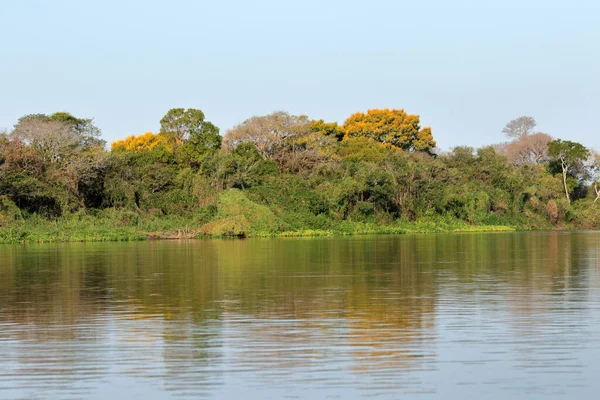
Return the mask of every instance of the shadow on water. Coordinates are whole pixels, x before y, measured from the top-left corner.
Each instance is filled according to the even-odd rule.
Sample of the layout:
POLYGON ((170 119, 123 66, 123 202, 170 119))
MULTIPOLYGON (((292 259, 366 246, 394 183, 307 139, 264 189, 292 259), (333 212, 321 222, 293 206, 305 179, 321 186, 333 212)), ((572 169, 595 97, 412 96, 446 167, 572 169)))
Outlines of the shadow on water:
POLYGON ((111 395, 151 398, 212 396, 221 397, 279 398, 287 396, 322 398, 335 394, 345 398, 379 395, 389 399, 404 396, 439 397, 485 394, 490 398, 557 395, 566 398, 600 389, 592 374, 600 371, 599 303, 600 233, 534 233, 354 237, 329 239, 258 239, 18 246, 0 246, 0 397, 106 398, 111 395))

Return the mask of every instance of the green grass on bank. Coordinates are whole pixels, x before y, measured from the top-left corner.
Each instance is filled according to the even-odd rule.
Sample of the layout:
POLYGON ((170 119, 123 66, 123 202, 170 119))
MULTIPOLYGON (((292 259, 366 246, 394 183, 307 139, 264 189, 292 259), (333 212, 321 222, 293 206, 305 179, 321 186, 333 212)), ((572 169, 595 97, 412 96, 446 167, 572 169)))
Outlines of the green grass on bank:
POLYGON ((58 223, 53 226, 42 226, 28 227, 24 226, 14 227, 6 227, 0 228, 0 243, 7 244, 30 243, 74 242, 95 242, 146 240, 148 236, 130 230, 91 226, 75 226, 72 224, 66 224, 58 223))
MULTIPOLYGON (((154 220, 139 222, 134 226, 116 226, 113 221, 91 218, 84 218, 79 220, 67 219, 52 221, 26 221, 18 225, 0 227, 0 243, 5 244, 68 242, 87 242, 130 241, 154 239, 199 238, 248 237, 319 237, 376 234, 437 233, 448 232, 475 232, 514 231, 515 227, 486 225, 476 226, 458 224, 451 226, 442 224, 438 225, 430 222, 404 222, 393 225, 381 225, 343 221, 333 229, 328 230, 312 229, 305 229, 278 231, 265 231, 253 230, 249 232, 225 230, 217 231, 213 234, 195 230, 182 220, 176 219, 169 219, 162 221, 154 220)), ((249 222, 245 220, 236 224, 239 228, 249 222)))
MULTIPOLYGON (((76 242, 140 241, 138 240, 189 238, 180 230, 147 232, 129 228, 121 228, 109 227, 96 224, 78 224, 66 222, 57 222, 38 226, 25 225, 21 226, 0 228, 0 244, 45 243, 76 242)), ((367 226, 358 224, 351 230, 308 230, 287 231, 272 233, 258 233, 249 234, 242 237, 325 237, 374 234, 440 233, 447 232, 503 232, 516 230, 515 228, 506 226, 468 226, 460 228, 450 229, 431 227, 426 228, 415 223, 414 225, 406 224, 402 227, 394 226, 367 226)), ((191 237, 200 238, 212 238, 241 237, 238 235, 213 235, 199 234, 191 237)))

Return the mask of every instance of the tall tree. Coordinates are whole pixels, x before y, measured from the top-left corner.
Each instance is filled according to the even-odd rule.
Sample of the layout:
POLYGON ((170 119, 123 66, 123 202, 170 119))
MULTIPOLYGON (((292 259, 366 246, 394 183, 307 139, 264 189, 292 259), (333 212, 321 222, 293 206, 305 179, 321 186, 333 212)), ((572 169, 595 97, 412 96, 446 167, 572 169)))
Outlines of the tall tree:
POLYGON ((563 181, 563 185, 568 203, 571 204, 570 196, 567 184, 567 177, 575 173, 576 171, 581 169, 583 163, 590 155, 589 150, 581 144, 579 143, 566 140, 564 141, 559 139, 553 141, 548 144, 548 154, 556 161, 560 163, 563 181))
POLYGON ((68 113, 60 112, 49 116, 44 114, 32 114, 21 117, 3 146, 10 154, 6 159, 6 164, 2 166, 3 174, 13 177, 5 182, 5 190, 20 206, 32 212, 55 216, 65 212, 69 212, 78 207, 97 206, 102 202, 102 192, 106 154, 103 146, 104 142, 99 139, 100 131, 93 123, 91 119, 79 119, 68 113))
POLYGON ((537 124, 534 118, 529 116, 522 116, 508 122, 503 129, 502 132, 506 137, 517 139, 528 135, 532 133, 537 124))
POLYGON ((218 149, 221 145, 221 138, 218 128, 210 122, 205 121, 205 115, 201 110, 195 109, 173 108, 161 119, 160 124, 161 125, 160 134, 164 135, 173 143, 181 144, 188 141, 204 147, 218 149))
POLYGON ((56 163, 69 157, 81 147, 82 142, 82 138, 74 131, 70 125, 60 121, 51 120, 47 118, 36 118, 22 118, 16 125, 10 136, 19 140, 39 153, 45 162, 50 163, 56 163))
POLYGON ((20 118, 14 128, 15 131, 24 126, 31 126, 35 123, 40 126, 47 122, 54 122, 62 124, 65 126, 69 127, 78 138, 79 144, 81 147, 104 146, 106 141, 100 140, 101 130, 93 124, 93 119, 83 118, 78 118, 67 112, 56 112, 50 115, 42 114, 29 114, 20 118))
POLYGON ((219 132, 219 128, 210 122, 205 120, 205 114, 200 110, 191 108, 186 110, 182 108, 175 108, 170 110, 160 121, 161 127, 160 134, 167 138, 167 140, 174 150, 178 161, 197 168, 205 158, 208 153, 211 153, 221 148, 222 138, 219 132))
POLYGON ((145 133, 137 136, 131 135, 122 140, 118 140, 112 143, 111 144, 111 150, 114 151, 135 151, 133 152, 149 151, 159 146, 165 146, 167 143, 166 137, 162 135, 157 135, 150 132, 145 133))
POLYGON ((548 144, 553 140, 551 136, 541 132, 521 136, 503 146, 502 149, 510 161, 516 164, 541 164, 548 161, 548 144))
POLYGON ((342 127, 346 138, 359 137, 367 137, 382 143, 403 149, 409 151, 430 151, 435 147, 436 143, 432 135, 430 127, 421 128, 419 116, 408 114, 403 109, 371 109, 366 113, 356 113, 350 116, 345 122, 342 127))
POLYGON ((298 116, 282 111, 279 111, 263 116, 255 116, 230 129, 226 134, 224 138, 224 144, 228 149, 232 150, 241 143, 252 143, 264 158, 272 159, 276 156, 277 152, 280 147, 288 138, 302 136, 306 135, 310 130, 309 126, 310 124, 308 117, 303 115, 298 116))
POLYGON ((100 139, 101 131, 98 127, 95 126, 92 118, 77 118, 67 112, 57 112, 48 116, 48 120, 62 122, 71 127, 81 138, 83 146, 87 147, 96 146, 105 146, 105 141, 100 139))

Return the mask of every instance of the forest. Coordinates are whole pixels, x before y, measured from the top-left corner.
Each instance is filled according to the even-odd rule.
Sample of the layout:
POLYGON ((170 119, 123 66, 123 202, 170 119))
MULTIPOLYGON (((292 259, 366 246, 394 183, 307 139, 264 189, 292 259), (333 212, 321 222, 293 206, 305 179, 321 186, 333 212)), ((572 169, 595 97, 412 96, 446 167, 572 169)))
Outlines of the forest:
POLYGON ((129 136, 110 144, 110 149, 92 118, 78 118, 67 112, 23 115, 10 131, 0 132, 0 243, 119 240, 211 237, 312 236, 349 234, 554 229, 595 229, 600 227, 600 155, 584 145, 537 131, 534 117, 522 116, 508 122, 502 131, 507 141, 476 149, 460 145, 447 152, 438 151, 431 127, 422 127, 419 116, 397 109, 373 109, 351 115, 341 125, 281 111, 245 120, 221 135, 219 128, 207 120, 201 109, 173 108, 160 119, 160 131, 129 136))

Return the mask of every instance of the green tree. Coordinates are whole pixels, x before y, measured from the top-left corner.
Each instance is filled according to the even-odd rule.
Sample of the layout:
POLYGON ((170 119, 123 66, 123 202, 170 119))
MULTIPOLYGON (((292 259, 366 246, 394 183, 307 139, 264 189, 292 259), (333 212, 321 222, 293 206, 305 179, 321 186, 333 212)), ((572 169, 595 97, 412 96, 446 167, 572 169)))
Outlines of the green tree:
POLYGON ((2 191, 24 210, 30 213, 36 213, 54 217, 81 208, 100 205, 102 201, 103 188, 107 154, 103 146, 105 142, 99 138, 100 132, 91 119, 80 119, 64 111, 50 115, 40 114, 30 114, 20 118, 13 130, 2 145, 5 156, 0 175, 3 175, 2 191))
POLYGON ((267 176, 272 175, 276 175, 278 172, 276 164, 270 160, 265 160, 260 153, 252 143, 243 143, 239 145, 230 153, 223 154, 220 160, 216 174, 223 188, 228 188, 247 189, 262 183, 267 176))
POLYGON ((559 139, 548 143, 548 155, 553 158, 555 162, 559 163, 561 169, 563 181, 563 186, 569 206, 571 204, 571 200, 567 183, 567 179, 569 175, 576 177, 575 175, 577 171, 581 171, 585 160, 590 156, 589 150, 581 144, 579 143, 566 140, 564 141, 559 139))
POLYGON ((318 133, 325 136, 330 136, 335 137, 339 140, 343 139, 344 134, 336 122, 326 122, 322 119, 318 120, 314 120, 310 122, 308 127, 311 132, 318 133))
POLYGON ((189 164, 197 168, 207 154, 221 148, 222 138, 219 133, 219 128, 210 122, 206 121, 204 113, 200 110, 191 108, 186 110, 182 108, 175 108, 170 110, 160 121, 161 127, 160 134, 165 136, 172 145, 177 156, 178 162, 189 164))
POLYGON ((180 144, 189 141, 205 147, 218 149, 221 145, 221 139, 218 128, 210 122, 205 121, 205 115, 201 110, 195 109, 173 108, 161 119, 160 124, 161 125, 160 134, 164 135, 173 142, 180 144))
POLYGON ((73 115, 67 112, 56 112, 48 117, 48 120, 62 122, 69 126, 80 136, 84 147, 99 146, 105 146, 105 141, 100 139, 101 130, 93 124, 93 119, 79 118, 74 117, 73 115))

